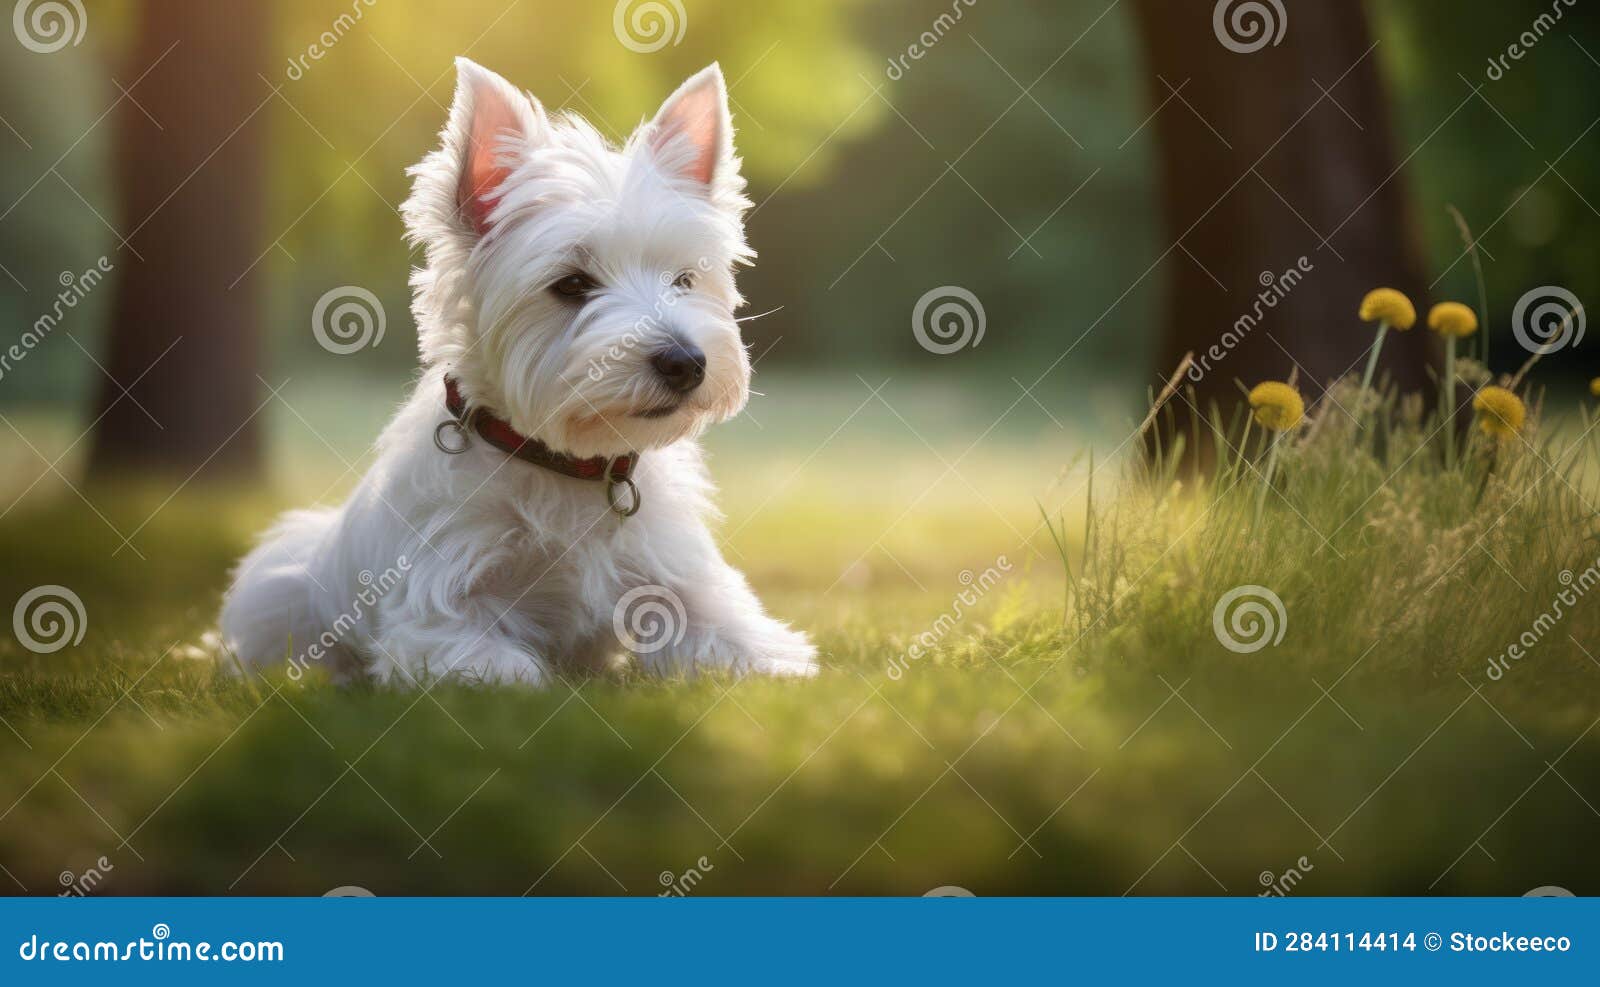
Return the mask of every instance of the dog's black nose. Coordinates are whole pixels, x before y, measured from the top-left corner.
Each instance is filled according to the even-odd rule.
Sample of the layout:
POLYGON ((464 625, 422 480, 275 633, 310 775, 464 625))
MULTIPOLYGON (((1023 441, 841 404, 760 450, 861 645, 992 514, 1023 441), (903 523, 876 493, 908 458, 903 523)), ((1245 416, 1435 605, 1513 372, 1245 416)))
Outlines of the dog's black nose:
POLYGON ((706 358, 704 352, 698 347, 689 343, 674 341, 658 352, 651 358, 651 363, 667 385, 679 394, 686 394, 696 389, 703 381, 705 376, 706 358))

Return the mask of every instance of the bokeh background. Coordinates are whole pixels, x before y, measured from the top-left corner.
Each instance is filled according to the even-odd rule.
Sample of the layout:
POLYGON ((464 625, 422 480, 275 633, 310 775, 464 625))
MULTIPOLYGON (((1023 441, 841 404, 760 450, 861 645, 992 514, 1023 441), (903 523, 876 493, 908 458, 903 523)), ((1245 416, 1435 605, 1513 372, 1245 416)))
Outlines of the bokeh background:
MULTIPOLYGON (((415 366, 406 274, 417 256, 404 245, 395 208, 408 190, 404 170, 432 145, 453 85, 452 56, 466 52, 557 108, 583 113, 610 135, 626 134, 689 72, 718 59, 730 82, 754 209, 749 232, 761 260, 741 281, 753 313, 777 310, 746 328, 762 371, 844 382, 888 368, 962 392, 1006 392, 1052 368, 1032 395, 1065 423, 1124 422, 1160 372, 1161 334, 1177 320, 1208 339, 1227 327, 1170 310, 1173 279, 1204 267, 1234 310, 1249 293, 1204 252, 1167 249, 1177 232, 1162 206, 1161 170, 1186 167, 1159 142, 1161 116, 1189 114, 1171 66, 1151 63, 1139 22, 1211 3, 1055 2, 961 3, 841 0, 765 5, 709 0, 657 5, 486 0, 414 2, 87 3, 79 42, 43 54, 8 41, 0 55, 0 343, 11 343, 48 310, 61 278, 107 257, 118 267, 0 387, 0 409, 40 411, 86 425, 103 399, 114 332, 120 282, 166 238, 201 238, 229 255, 212 270, 165 265, 171 333, 190 337, 169 359, 193 381, 205 362, 183 357, 205 335, 243 352, 235 378, 295 381, 288 393, 373 385, 394 396, 415 366), (962 285, 983 303, 987 333, 956 362, 924 351, 909 328, 916 300, 939 285, 962 285), (380 299, 387 318, 382 344, 330 361, 310 330, 316 299, 339 285, 361 285, 380 299), (143 149, 188 141, 191 150, 128 167, 143 149), (149 186, 141 196, 118 188, 130 173, 149 186), (226 248, 202 228, 236 228, 226 248), (207 122, 205 108, 221 104, 236 115, 207 122), (221 292, 236 308, 190 301, 221 292)), ((1409 215, 1392 221, 1422 231, 1419 272, 1438 294, 1476 295, 1447 202, 1482 232, 1490 307, 1502 317, 1529 286, 1574 283, 1600 265, 1593 145, 1600 16, 1580 3, 1495 82, 1488 65, 1552 6, 1544 0, 1518 0, 1462 9, 1446 0, 1333 4, 1292 17, 1363 18, 1370 56, 1392 108, 1392 161, 1409 215)), ((1289 171, 1359 155, 1377 136, 1337 88, 1278 154, 1289 171)), ((1302 250, 1279 250, 1333 263, 1313 212, 1302 250)), ((95 445, 84 440, 60 467, 70 477, 95 445)), ((1234 100, 1247 107, 1271 94, 1241 86, 1234 100)), ((1333 235, 1342 256, 1362 247, 1333 235)), ((1204 34, 1184 44, 1220 48, 1204 34)))

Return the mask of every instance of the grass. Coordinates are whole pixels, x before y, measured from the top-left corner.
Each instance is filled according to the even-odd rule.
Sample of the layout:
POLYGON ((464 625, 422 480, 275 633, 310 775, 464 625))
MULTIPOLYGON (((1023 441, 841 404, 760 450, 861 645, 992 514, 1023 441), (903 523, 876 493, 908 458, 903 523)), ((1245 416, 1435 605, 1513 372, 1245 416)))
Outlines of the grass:
MULTIPOLYGON (((1590 849, 1600 814, 1600 662, 1600 587, 1541 626, 1534 647, 1495 680, 1486 669, 1597 562, 1593 437, 1587 420, 1530 426, 1490 458, 1480 439, 1448 473, 1421 413, 1392 403, 1360 433, 1332 401, 1281 455, 1258 522, 1261 476, 1245 457, 1262 439, 1239 420, 1202 433, 1222 467, 1203 480, 1167 456, 1152 465, 1082 453, 1123 439, 1065 431, 1037 412, 984 431, 1010 397, 960 402, 937 390, 894 383, 878 399, 852 381, 822 386, 790 381, 752 409, 763 424, 736 424, 713 438, 714 468, 727 490, 724 539, 771 607, 810 630, 828 659, 815 681, 651 681, 627 674, 565 683, 543 692, 440 684, 425 693, 229 678, 185 649, 211 623, 227 567, 274 509, 347 484, 344 461, 360 464, 361 428, 320 441, 295 431, 331 418, 301 406, 277 428, 285 492, 84 490, 87 502, 49 478, 0 519, 0 600, 49 582, 73 588, 89 614, 83 643, 41 656, 0 641, 0 885, 45 894, 106 858, 99 893, 317 894, 347 884, 384 894, 654 894, 696 869, 695 893, 914 894, 952 884, 983 894, 1258 893, 1293 869, 1293 894, 1518 894, 1549 883, 1594 894, 1600 870, 1590 849), (1283 639, 1246 654, 1225 648, 1212 624, 1217 601, 1238 586, 1265 587, 1282 602, 1283 639)), ((70 427, 18 420, 48 456, 72 439, 70 427)), ((25 487, 43 465, 18 452, 12 473, 25 487)), ((1230 626, 1247 644, 1257 639, 1247 614, 1230 626)))

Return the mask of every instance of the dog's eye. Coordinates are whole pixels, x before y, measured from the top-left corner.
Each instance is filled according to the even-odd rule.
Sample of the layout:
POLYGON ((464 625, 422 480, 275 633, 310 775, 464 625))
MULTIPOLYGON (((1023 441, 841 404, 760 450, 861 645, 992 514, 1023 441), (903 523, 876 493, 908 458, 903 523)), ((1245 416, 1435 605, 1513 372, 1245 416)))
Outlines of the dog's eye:
POLYGON ((583 298, 598 288, 599 284, 586 274, 579 272, 565 276, 552 284, 550 290, 559 296, 566 298, 583 298))
POLYGON ((693 288, 695 281, 695 274, 691 271, 685 271, 677 276, 672 283, 673 287, 681 291, 687 291, 693 288))

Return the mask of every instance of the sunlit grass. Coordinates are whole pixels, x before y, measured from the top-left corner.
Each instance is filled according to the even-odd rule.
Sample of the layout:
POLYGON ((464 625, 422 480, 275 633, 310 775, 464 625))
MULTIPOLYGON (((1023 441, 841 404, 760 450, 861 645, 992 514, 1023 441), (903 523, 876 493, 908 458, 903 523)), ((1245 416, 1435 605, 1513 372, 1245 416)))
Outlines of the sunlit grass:
POLYGON ((1600 872, 1588 850, 1600 797, 1600 734, 1595 733, 1600 601, 1580 599, 1496 680, 1486 671, 1599 556, 1590 422, 1529 426, 1490 460, 1481 438, 1447 472, 1427 420, 1392 405, 1360 429, 1329 401, 1284 449, 1259 522, 1258 431, 1219 421, 1208 436, 1221 467, 1204 480, 1170 456, 1145 464, 1087 457, 1089 440, 1033 415, 972 444, 993 417, 930 425, 920 442, 925 391, 884 392, 903 418, 875 405, 823 444, 855 404, 773 408, 761 424, 712 441, 728 549, 773 609, 809 630, 828 658, 815 681, 654 681, 630 674, 560 683, 545 692, 439 684, 426 693, 220 676, 209 657, 188 648, 211 623, 227 567, 290 490, 338 489, 345 460, 360 465, 360 431, 322 443, 280 428, 294 465, 272 491, 88 491, 104 521, 68 491, 24 500, 0 524, 6 601, 43 582, 73 587, 90 616, 82 645, 35 656, 8 637, 0 648, 0 862, 31 893, 54 892, 58 873, 112 862, 102 892, 320 893, 343 884, 396 893, 657 893, 665 874, 705 871, 696 893, 920 893, 945 884, 994 893, 1258 893, 1263 873, 1304 872, 1298 893, 1519 893, 1546 883, 1592 891, 1600 872), (1212 627, 1217 601, 1246 584, 1267 588, 1283 602, 1283 640, 1245 654, 1226 648, 1212 627))

